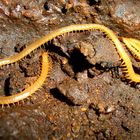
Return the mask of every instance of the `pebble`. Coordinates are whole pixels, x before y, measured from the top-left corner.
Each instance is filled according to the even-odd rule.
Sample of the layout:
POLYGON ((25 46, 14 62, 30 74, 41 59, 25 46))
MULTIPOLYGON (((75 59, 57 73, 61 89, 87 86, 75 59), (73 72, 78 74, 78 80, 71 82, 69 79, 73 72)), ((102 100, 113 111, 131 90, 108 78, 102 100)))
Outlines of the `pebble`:
POLYGON ((72 80, 71 79, 63 82, 57 87, 60 92, 61 93, 70 100, 73 104, 77 105, 81 105, 86 102, 89 97, 86 86, 82 86, 84 85, 77 82, 78 81, 72 80))

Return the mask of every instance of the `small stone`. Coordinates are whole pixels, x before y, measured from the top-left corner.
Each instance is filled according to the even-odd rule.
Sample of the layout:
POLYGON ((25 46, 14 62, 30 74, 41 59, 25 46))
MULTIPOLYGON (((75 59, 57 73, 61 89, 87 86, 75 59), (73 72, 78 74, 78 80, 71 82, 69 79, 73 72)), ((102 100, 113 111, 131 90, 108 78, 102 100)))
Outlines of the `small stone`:
POLYGON ((89 56, 87 57, 92 58, 95 56, 95 51, 92 44, 91 44, 87 42, 80 42, 79 45, 81 53, 85 56, 89 56))
POLYGON ((65 64, 62 66, 62 70, 67 74, 72 77, 75 75, 73 70, 71 66, 67 63, 68 64, 65 64))
POLYGON ((77 73, 76 76, 78 82, 86 82, 84 81, 88 79, 87 73, 87 70, 85 70, 85 71, 77 73))
POLYGON ((105 109, 105 113, 112 113, 115 109, 115 107, 113 106, 107 106, 105 109))
POLYGON ((86 107, 82 107, 81 110, 82 112, 86 112, 87 110, 87 108, 86 107))
POLYGON ((66 81, 65 81, 62 83, 57 87, 60 92, 69 99, 72 103, 76 105, 80 105, 86 102, 89 96, 87 92, 88 90, 89 89, 85 87, 87 87, 84 82, 84 85, 77 82, 78 81, 72 80, 68 80, 66 81))

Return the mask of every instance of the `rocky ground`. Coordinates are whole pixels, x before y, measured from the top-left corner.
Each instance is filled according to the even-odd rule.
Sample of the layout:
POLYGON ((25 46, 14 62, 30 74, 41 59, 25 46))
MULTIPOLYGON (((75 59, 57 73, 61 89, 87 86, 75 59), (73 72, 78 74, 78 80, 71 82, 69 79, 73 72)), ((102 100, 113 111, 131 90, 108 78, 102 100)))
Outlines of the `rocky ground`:
MULTIPOLYGON (((126 81, 122 81, 121 77, 122 75, 120 67, 119 55, 115 49, 113 43, 100 31, 71 33, 58 37, 53 40, 43 48, 39 48, 25 58, 12 65, 2 67, 0 70, 0 94, 6 96, 18 93, 23 90, 36 80, 40 73, 40 57, 43 51, 49 51, 49 58, 51 65, 49 76, 41 89, 28 99, 18 103, 0 109, 0 139, 5 140, 52 140, 133 140, 139 140, 140 134, 140 88, 139 84, 135 85, 131 85, 126 81)), ((31 43, 45 35, 51 31, 58 28, 73 24, 86 23, 93 23, 102 24, 110 28, 119 36, 131 37, 140 39, 140 1, 134 0, 109 0, 106 2, 102 0, 42 0, 38 1, 28 0, 1 0, 0 3, 0 57, 3 58, 18 53, 26 47, 26 45, 31 43)), ((139 71, 139 62, 135 62, 130 54, 130 56, 139 71)))

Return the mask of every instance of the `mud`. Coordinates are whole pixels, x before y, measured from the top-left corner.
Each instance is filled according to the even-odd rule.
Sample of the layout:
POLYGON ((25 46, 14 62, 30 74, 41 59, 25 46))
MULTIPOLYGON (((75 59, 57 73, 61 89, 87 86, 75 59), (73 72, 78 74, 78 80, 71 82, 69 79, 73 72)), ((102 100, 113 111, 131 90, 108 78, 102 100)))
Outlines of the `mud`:
MULTIPOLYGON (((24 140, 30 139, 37 140, 53 140, 57 139, 64 140, 119 140, 123 139, 132 140, 138 140, 140 136, 140 90, 139 85, 130 85, 128 82, 121 79, 122 73, 121 73, 119 57, 112 42, 100 31, 93 32, 87 31, 78 33, 70 33, 56 38, 49 43, 33 52, 25 58, 12 65, 5 66, 0 69, 0 96, 6 96, 18 93, 26 88, 38 78, 41 68, 41 62, 40 60, 42 52, 49 51, 49 58, 51 65, 49 76, 43 86, 34 95, 27 99, 18 103, 0 109, 0 139, 5 140, 13 140, 17 139, 24 140)), ((134 37, 140 39, 140 1, 118 0, 113 1, 91 0, 47 0, 34 1, 28 0, 24 1, 20 0, 0 0, 0 50, 0 57, 3 58, 20 52, 27 45, 53 30, 67 25, 83 23, 98 23, 103 24, 111 29, 120 36, 134 37)), ((134 62, 135 67, 139 67, 139 62, 134 62)))

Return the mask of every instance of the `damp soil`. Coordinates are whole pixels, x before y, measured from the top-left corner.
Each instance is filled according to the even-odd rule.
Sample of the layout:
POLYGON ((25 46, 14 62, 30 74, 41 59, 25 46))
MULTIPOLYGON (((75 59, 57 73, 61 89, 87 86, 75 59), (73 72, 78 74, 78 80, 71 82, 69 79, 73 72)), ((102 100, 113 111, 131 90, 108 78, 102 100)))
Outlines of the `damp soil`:
MULTIPOLYGON (((130 84, 121 78, 122 74, 120 67, 120 58, 112 42, 107 38, 105 34, 99 31, 87 31, 83 32, 71 33, 55 38, 50 42, 39 48, 18 62, 12 65, 4 66, 0 69, 0 96, 7 96, 19 93, 34 82, 39 77, 41 69, 41 54, 46 51, 49 51, 50 69, 49 75, 43 86, 31 97, 21 102, 5 106, 0 108, 0 139, 3 140, 64 140, 121 140, 125 139, 130 140, 138 140, 140 137, 140 88, 139 84, 130 84)), ((28 0, 0 0, 0 57, 2 58, 10 56, 20 52, 29 44, 53 30, 67 25, 83 23, 93 23, 102 24, 110 28, 119 36, 131 37, 140 39, 140 2, 136 0, 109 0, 106 2, 102 0, 42 0, 38 1, 28 0)), ((134 65, 139 72, 140 63, 133 60, 134 65)), ((133 58, 130 53, 131 60, 133 58)))

